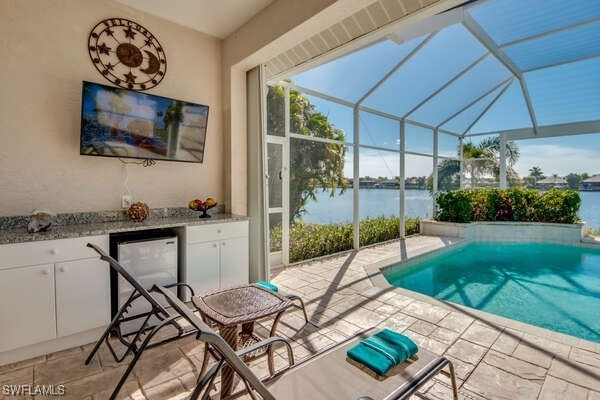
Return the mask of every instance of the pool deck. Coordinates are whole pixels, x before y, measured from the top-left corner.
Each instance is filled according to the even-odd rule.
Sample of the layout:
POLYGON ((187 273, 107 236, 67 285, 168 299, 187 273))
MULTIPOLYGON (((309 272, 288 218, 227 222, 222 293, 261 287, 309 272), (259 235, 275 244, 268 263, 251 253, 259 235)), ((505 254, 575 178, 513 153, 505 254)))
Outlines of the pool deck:
MULTIPOLYGON (((390 286, 378 270, 392 259, 412 258, 433 250, 460 243, 462 239, 427 236, 414 236, 406 239, 325 258, 275 271, 272 281, 284 291, 302 295, 312 324, 305 326, 300 311, 287 312, 280 323, 278 333, 290 338, 297 359, 302 359, 351 336, 363 329, 374 326, 387 327, 403 332, 424 348, 450 359, 457 369, 461 400, 536 399, 600 400, 600 344, 582 340, 467 308, 442 302, 420 294, 390 286)), ((90 366, 83 366, 83 360, 92 346, 88 345, 33 359, 0 367, 0 384, 66 384, 67 398, 90 400, 106 399, 126 366, 113 363, 104 346, 90 366)), ((162 399, 187 399, 193 386, 202 358, 203 346, 191 337, 147 351, 123 389, 121 398, 139 400, 162 399)), ((432 399, 451 399, 448 379, 439 375, 422 388, 421 393, 432 399)), ((262 359, 252 363, 252 368, 260 375, 266 375, 266 361, 262 359)), ((285 360, 278 351, 276 365, 284 365, 285 360)), ((9 399, 34 397, 5 397, 9 399)), ((257 330, 267 330, 262 325, 257 330)), ((0 400, 5 398, 0 390, 0 400)))

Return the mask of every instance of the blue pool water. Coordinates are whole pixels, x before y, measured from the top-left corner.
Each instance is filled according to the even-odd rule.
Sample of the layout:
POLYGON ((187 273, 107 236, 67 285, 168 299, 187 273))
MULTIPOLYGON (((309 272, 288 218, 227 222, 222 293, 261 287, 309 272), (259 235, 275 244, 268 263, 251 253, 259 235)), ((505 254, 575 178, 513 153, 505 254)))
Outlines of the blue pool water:
POLYGON ((397 264, 385 269, 384 274, 392 285, 422 293, 446 301, 452 302, 596 342, 600 342, 600 249, 541 243, 496 243, 474 242, 460 247, 421 259, 397 264))

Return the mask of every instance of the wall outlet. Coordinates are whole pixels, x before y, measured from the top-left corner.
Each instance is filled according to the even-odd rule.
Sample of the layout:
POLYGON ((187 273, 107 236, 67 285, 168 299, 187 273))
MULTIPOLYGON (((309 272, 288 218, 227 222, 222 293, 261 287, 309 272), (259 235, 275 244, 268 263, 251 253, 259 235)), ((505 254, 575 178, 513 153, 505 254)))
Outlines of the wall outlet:
POLYGON ((130 195, 122 195, 122 208, 128 209, 132 204, 133 203, 132 196, 130 195))

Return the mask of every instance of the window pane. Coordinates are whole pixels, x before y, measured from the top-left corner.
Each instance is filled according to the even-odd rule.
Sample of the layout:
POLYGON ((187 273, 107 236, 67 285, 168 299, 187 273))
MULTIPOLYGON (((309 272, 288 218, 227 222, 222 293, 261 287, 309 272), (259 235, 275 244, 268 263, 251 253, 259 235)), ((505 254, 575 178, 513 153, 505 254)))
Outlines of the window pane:
POLYGON ((532 127, 531 120, 519 81, 515 80, 508 89, 492 106, 471 129, 468 133, 480 133, 511 129, 532 127))
POLYGON ((549 125, 570 122, 598 120, 600 116, 600 79, 598 79, 598 71, 600 71, 600 58, 588 60, 530 72, 525 75, 538 121, 539 125, 549 125))
POLYGON ((268 207, 271 208, 282 207, 282 157, 283 145, 274 143, 267 143, 267 148, 268 180, 268 186, 269 202, 268 207))
POLYGON ((285 89, 280 86, 268 86, 267 104, 266 105, 267 109, 266 122, 268 135, 284 137, 285 135, 285 89))
POLYGON ((438 135, 438 155, 446 157, 458 158, 459 139, 455 136, 446 134, 440 132, 438 135))
POLYGON ((352 172, 352 153, 349 148, 341 145, 317 142, 310 140, 290 138, 290 216, 292 220, 290 227, 290 261, 293 262, 317 257, 351 249, 353 244, 352 228, 353 200, 348 171, 352 172))
POLYGON ((367 112, 361 111, 359 118, 359 128, 360 144, 387 148, 392 149, 399 150, 399 139, 400 125, 399 121, 392 119, 383 117, 367 112))
POLYGON ((330 62, 294 76, 293 81, 300 86, 349 101, 354 102, 360 98, 386 74, 418 45, 425 38, 418 38, 399 45, 389 39, 372 45, 330 62), (377 60, 377 62, 368 62, 371 60, 377 60))
POLYGON ((446 159, 442 160, 438 160, 438 192, 453 190, 460 188, 460 161, 453 159, 446 159))
POLYGON ((439 124, 455 113, 511 76, 511 73, 499 61, 492 57, 488 57, 460 78, 451 84, 408 117, 411 119, 435 126, 439 124))
MULTIPOLYGON (((436 35, 407 62, 390 77, 370 96, 363 102, 367 106, 397 116, 402 116, 408 112, 485 53, 485 49, 462 25, 454 25, 445 28, 436 35), (460 47, 460 51, 457 51, 457 43, 460 47)), ((366 58, 363 62, 370 63, 366 58)))
POLYGON ((507 85, 503 85, 490 93, 457 115, 441 126, 444 129, 460 134, 464 133, 467 129, 484 111, 507 85))
POLYGON ((269 216, 269 222, 270 244, 270 253, 282 251, 282 213, 270 213, 269 216))
POLYGON ((291 133, 349 142, 353 142, 353 112, 351 108, 313 96, 307 95, 293 91, 290 96, 290 129, 291 133))
POLYGON ((558 29, 600 17, 600 2, 593 0, 570 0, 566 2, 562 0, 490 0, 474 6, 468 11, 473 17, 488 33, 497 44, 502 44, 552 30, 558 29))
POLYGON ((433 202, 430 191, 427 188, 427 182, 431 179, 433 170, 433 158, 424 156, 406 154, 405 159, 405 216, 412 218, 418 217, 421 218, 428 218, 432 216, 433 210, 433 202))
POLYGON ((597 55, 600 53, 600 23, 594 23, 543 37, 503 48, 505 52, 521 69, 526 70, 569 61, 597 55))
POLYGON ((406 151, 409 151, 427 154, 433 154, 433 132, 431 129, 425 128, 407 123, 405 125, 405 145, 406 151))

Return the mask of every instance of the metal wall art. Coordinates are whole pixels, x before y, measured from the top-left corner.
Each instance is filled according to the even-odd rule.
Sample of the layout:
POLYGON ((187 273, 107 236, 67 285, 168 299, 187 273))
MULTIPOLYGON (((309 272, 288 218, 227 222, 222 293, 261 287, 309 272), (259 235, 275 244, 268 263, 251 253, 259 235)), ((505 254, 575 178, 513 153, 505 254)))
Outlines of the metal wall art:
POLYGON ((122 18, 110 18, 102 21, 93 28, 88 39, 88 51, 94 65, 103 76, 111 82, 120 87, 136 90, 146 90, 158 85, 165 75, 167 63, 164 50, 154 35, 148 30, 139 24, 130 20, 122 18))

